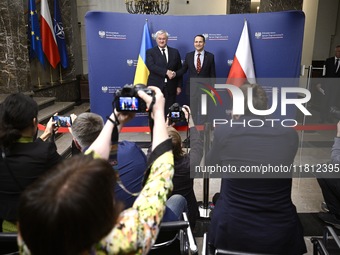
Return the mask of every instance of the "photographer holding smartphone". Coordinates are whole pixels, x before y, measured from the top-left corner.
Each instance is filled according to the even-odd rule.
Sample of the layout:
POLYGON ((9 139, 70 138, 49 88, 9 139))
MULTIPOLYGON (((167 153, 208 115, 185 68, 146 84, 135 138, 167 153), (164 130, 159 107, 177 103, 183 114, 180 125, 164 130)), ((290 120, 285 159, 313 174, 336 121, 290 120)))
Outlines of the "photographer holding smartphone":
POLYGON ((164 97, 160 90, 154 87, 149 87, 153 92, 152 96, 142 91, 137 91, 138 95, 146 104, 154 123, 153 127, 152 150, 148 163, 150 172, 143 188, 132 207, 121 212, 121 206, 115 199, 112 188, 116 181, 115 173, 108 161, 111 148, 111 138, 114 128, 118 130, 129 120, 133 117, 133 113, 119 112, 114 109, 100 134, 87 151, 88 156, 76 156, 65 161, 50 173, 41 179, 24 192, 21 200, 19 212, 19 242, 21 254, 30 254, 34 255, 47 254, 52 255, 71 254, 147 254, 154 243, 159 230, 159 225, 164 214, 165 204, 167 198, 172 189, 172 178, 174 170, 172 148, 164 120, 164 97))
POLYGON ((71 116, 62 116, 55 115, 53 116, 52 117, 54 122, 55 120, 55 126, 58 127, 71 127, 72 125, 72 120, 71 116))
POLYGON ((21 93, 15 93, 8 96, 0 105, 0 151, 1 155, 0 162, 0 223, 2 223, 2 232, 17 232, 17 214, 19 199, 22 192, 42 175, 62 160, 62 157, 58 154, 56 144, 49 139, 55 130, 54 123, 51 118, 47 124, 44 133, 37 139, 38 113, 38 104, 30 97, 21 93))

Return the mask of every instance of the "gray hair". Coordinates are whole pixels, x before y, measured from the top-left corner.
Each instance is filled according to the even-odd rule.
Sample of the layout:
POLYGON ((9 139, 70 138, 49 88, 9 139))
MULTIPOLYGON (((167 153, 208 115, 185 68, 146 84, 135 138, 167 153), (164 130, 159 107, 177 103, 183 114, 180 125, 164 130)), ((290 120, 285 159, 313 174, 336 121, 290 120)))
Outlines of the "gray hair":
POLYGON ((82 150, 85 148, 90 146, 98 136, 103 128, 104 124, 103 120, 101 116, 97 114, 88 112, 84 112, 86 113, 81 113, 74 121, 72 125, 72 134, 74 138, 78 143, 81 146, 82 150))
POLYGON ((167 31, 163 30, 158 30, 154 35, 154 39, 156 39, 159 35, 164 34, 165 34, 167 38, 169 37, 169 33, 167 31))

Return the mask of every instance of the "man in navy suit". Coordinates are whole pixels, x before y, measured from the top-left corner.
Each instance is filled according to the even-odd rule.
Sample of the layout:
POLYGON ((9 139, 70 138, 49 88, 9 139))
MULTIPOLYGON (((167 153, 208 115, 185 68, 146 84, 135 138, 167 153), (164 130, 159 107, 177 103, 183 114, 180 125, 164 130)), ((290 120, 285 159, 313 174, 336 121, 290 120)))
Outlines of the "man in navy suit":
POLYGON ((190 84, 190 79, 195 78, 205 78, 204 83, 208 82, 210 86, 214 84, 214 79, 216 76, 214 55, 204 49, 205 45, 205 37, 202 35, 196 35, 194 38, 194 45, 195 51, 190 52, 186 54, 185 60, 181 69, 176 72, 176 76, 181 76, 188 71, 188 78, 186 84, 187 91, 190 97, 190 105, 194 118, 197 120, 198 109, 200 100, 200 91, 195 84, 190 84), (206 78, 214 78, 208 80, 206 78))
POLYGON ((147 83, 148 86, 156 86, 160 88, 165 98, 165 112, 167 115, 169 107, 176 102, 176 96, 180 94, 182 85, 182 79, 180 75, 176 75, 176 71, 182 67, 181 58, 179 53, 177 49, 169 47, 167 44, 169 34, 164 30, 160 30, 155 33, 156 46, 146 51, 146 64, 150 72, 147 83))
POLYGON ((340 45, 337 45, 335 49, 335 56, 327 59, 326 60, 324 65, 326 70, 324 77, 327 77, 322 85, 320 84, 316 85, 318 89, 323 95, 320 112, 320 124, 328 121, 333 122, 331 118, 331 113, 335 113, 339 111, 338 108, 338 102, 340 94, 340 85, 339 81, 340 75, 340 45))

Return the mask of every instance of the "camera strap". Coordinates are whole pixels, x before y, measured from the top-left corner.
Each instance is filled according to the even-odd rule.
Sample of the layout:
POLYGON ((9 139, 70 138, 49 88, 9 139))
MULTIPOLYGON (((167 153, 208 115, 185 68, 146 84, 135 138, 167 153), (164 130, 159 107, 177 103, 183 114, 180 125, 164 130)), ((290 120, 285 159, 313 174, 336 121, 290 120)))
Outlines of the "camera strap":
POLYGON ((106 118, 114 124, 113 129, 111 135, 111 147, 109 157, 109 161, 114 168, 117 164, 117 158, 118 142, 119 138, 118 125, 120 124, 114 111, 113 109, 113 114, 115 117, 115 121, 114 121, 108 116, 106 118))
POLYGON ((116 115, 114 111, 113 110, 113 114, 115 118, 115 123, 117 124, 115 124, 112 132, 111 139, 112 143, 116 143, 117 145, 119 138, 118 125, 119 127, 120 123, 117 116, 116 115))
POLYGON ((171 138, 168 138, 168 139, 164 141, 155 148, 154 149, 151 153, 148 159, 147 163, 148 167, 146 171, 145 170, 144 178, 142 184, 143 188, 144 187, 149 177, 153 163, 163 154, 167 151, 171 151, 172 149, 172 142, 171 138))
POLYGON ((154 104, 155 104, 156 100, 154 93, 152 96, 152 100, 149 107, 148 112, 149 125, 151 137, 151 143, 152 141, 153 135, 153 131, 154 121, 152 117, 151 116, 154 104))
MULTIPOLYGON (((186 120, 187 127, 186 134, 186 138, 189 143, 190 136, 190 132, 189 134, 190 128, 189 126, 190 112, 188 112, 188 120, 186 120)), ((187 144, 186 148, 186 152, 189 153, 189 147, 187 144)))

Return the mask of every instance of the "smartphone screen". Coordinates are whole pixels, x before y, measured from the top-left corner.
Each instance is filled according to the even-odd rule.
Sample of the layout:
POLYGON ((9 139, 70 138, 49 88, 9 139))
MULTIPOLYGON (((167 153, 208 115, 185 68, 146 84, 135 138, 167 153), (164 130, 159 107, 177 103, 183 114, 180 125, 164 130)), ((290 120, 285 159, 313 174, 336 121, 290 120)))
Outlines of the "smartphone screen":
POLYGON ((70 116, 53 116, 53 120, 56 121, 56 126, 61 127, 71 127, 72 125, 72 121, 70 116))

